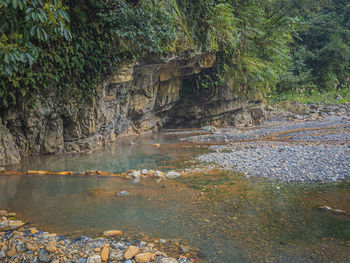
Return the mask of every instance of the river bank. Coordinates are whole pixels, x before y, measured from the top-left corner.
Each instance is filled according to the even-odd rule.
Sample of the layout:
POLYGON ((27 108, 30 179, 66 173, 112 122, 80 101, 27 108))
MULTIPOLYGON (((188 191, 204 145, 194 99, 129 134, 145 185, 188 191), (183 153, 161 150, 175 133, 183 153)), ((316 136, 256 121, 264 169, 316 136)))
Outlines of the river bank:
POLYGON ((211 153, 200 155, 197 159, 204 163, 215 163, 224 168, 243 173, 247 176, 259 176, 274 180, 293 181, 335 181, 350 178, 350 166, 349 162, 350 156, 350 117, 346 114, 337 115, 332 114, 324 118, 308 120, 287 121, 283 119, 274 119, 252 129, 216 129, 210 134, 189 137, 184 140, 199 143, 210 143, 215 145, 210 146, 211 153))
POLYGON ((187 263, 195 261, 180 255, 177 259, 168 256, 163 252, 159 251, 155 243, 135 240, 133 241, 127 241, 120 230, 112 230, 104 232, 104 237, 94 239, 86 236, 78 236, 74 238, 70 238, 65 236, 41 231, 34 227, 27 227, 25 222, 14 220, 15 214, 4 211, 0 211, 1 218, 0 223, 0 261, 4 263, 11 262, 21 262, 25 263, 40 262, 52 262, 56 263, 63 262, 93 263, 108 262, 119 262, 130 263, 134 262, 141 263, 151 262, 162 263, 187 263))

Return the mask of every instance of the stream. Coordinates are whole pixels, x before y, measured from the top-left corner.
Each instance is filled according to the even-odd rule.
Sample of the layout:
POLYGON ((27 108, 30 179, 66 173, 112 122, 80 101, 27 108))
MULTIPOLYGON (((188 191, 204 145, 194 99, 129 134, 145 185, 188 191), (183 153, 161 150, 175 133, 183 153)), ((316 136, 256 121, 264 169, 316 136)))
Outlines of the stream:
POLYGON ((98 170, 119 173, 134 169, 183 170, 192 167, 197 168, 176 179, 157 182, 150 178, 137 183, 124 178, 103 176, 23 175, 12 175, 0 176, 0 208, 16 212, 20 218, 43 230, 71 236, 85 235, 98 237, 103 231, 110 229, 119 229, 126 233, 129 238, 150 241, 165 239, 169 242, 164 245, 164 251, 174 256, 186 253, 200 262, 350 262, 350 214, 336 214, 318 207, 325 205, 350 212, 350 181, 344 181, 333 183, 314 183, 310 184, 279 182, 256 178, 248 179, 240 174, 218 168, 200 170, 201 164, 193 161, 193 157, 209 151, 206 145, 185 142, 179 143, 178 138, 187 135, 181 135, 158 135, 136 138, 132 143, 110 144, 100 151, 90 154, 74 154, 31 157, 15 169, 22 171, 30 170, 71 171, 78 172, 92 170, 98 170), (166 244, 179 243, 183 248, 174 248, 166 244), (128 196, 116 196, 123 191, 129 192, 128 196), (161 147, 154 147, 153 143, 159 143, 161 147))

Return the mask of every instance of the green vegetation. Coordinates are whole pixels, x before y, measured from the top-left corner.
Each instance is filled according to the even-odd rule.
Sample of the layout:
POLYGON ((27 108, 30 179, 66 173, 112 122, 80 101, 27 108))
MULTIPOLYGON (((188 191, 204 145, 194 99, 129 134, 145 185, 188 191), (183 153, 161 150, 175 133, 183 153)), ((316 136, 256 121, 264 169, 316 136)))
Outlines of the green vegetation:
MULTIPOLYGON (((56 88, 78 98, 84 98, 94 95, 98 85, 104 77, 118 70, 118 65, 125 60, 170 53, 179 53, 185 51, 216 53, 218 59, 214 67, 202 72, 190 84, 190 92, 203 92, 209 96, 211 91, 222 85, 230 85, 239 93, 262 91, 266 94, 271 91, 277 94, 306 94, 316 94, 321 91, 331 92, 350 89, 350 5, 347 0, 323 0, 319 1, 305 0, 205 0, 103 0, 0 0, 0 108, 6 108, 36 93, 43 93, 48 86, 56 88)), ((289 99, 291 95, 282 95, 289 99)))
POLYGON ((289 66, 289 70, 281 75, 281 79, 276 88, 277 94, 277 98, 281 92, 286 99, 294 99, 303 102, 315 102, 319 101, 330 102, 336 102, 336 98, 338 93, 344 98, 339 102, 349 101, 350 79, 350 5, 348 1, 344 0, 323 0, 316 3, 311 7, 303 11, 300 16, 298 26, 293 35, 294 41, 291 46, 291 61, 289 66))
POLYGON ((279 93, 275 93, 268 99, 270 102, 277 103, 283 101, 291 101, 300 102, 305 104, 322 103, 331 103, 342 104, 340 103, 350 102, 350 89, 343 89, 339 90, 333 89, 332 90, 320 91, 316 89, 312 89, 314 90, 298 92, 296 91, 291 91, 279 93))

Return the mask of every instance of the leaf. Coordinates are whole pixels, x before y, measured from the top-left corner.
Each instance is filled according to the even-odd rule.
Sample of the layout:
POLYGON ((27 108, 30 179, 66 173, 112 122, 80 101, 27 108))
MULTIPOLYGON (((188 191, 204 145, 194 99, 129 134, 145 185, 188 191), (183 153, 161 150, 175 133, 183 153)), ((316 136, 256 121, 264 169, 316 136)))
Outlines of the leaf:
POLYGON ((48 36, 43 27, 42 29, 42 33, 45 41, 49 40, 48 39, 48 36))
POLYGON ((20 90, 22 97, 25 97, 26 93, 27 92, 25 88, 21 88, 20 90))
POLYGON ((10 56, 9 58, 9 53, 5 53, 5 54, 4 58, 6 63, 9 64, 10 56))
POLYGON ((37 29, 37 26, 36 25, 32 26, 32 27, 30 31, 30 35, 33 36, 34 36, 37 29))
POLYGON ((16 101, 16 97, 15 94, 11 91, 10 90, 9 94, 12 99, 12 100, 15 105, 16 101))
POLYGON ((12 4, 15 10, 16 9, 17 9, 18 4, 19 5, 18 1, 19 2, 18 0, 12 0, 12 4))
POLYGON ((12 75, 13 73, 12 67, 8 64, 6 65, 5 66, 5 73, 8 75, 12 75))

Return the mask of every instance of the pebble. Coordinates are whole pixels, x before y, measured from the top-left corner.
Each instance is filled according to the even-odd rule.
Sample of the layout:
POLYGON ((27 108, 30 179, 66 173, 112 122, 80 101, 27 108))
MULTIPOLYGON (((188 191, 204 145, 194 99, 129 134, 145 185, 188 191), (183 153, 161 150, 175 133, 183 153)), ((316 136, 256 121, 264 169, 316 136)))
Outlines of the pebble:
POLYGON ((110 250, 109 248, 105 246, 102 250, 101 253, 101 260, 104 262, 108 261, 109 254, 110 250))
POLYGON ((94 255, 92 256, 87 259, 87 263, 99 263, 103 262, 101 260, 101 256, 97 255, 94 255))
POLYGON ((132 246, 130 246, 125 250, 124 257, 127 260, 133 258, 134 256, 140 252, 140 248, 136 246, 130 245, 132 246))
POLYGON ((109 257, 111 261, 115 260, 119 260, 120 261, 124 259, 124 251, 119 249, 112 249, 111 248, 109 257))
POLYGON ((164 177, 164 173, 160 171, 156 171, 154 174, 154 177, 159 178, 163 178, 164 177))
POLYGON ((13 230, 17 229, 23 226, 24 224, 24 222, 16 220, 11 220, 10 219, 6 220, 0 221, 0 231, 4 231, 13 230))
POLYGON ((55 253, 57 251, 56 242, 54 241, 49 241, 47 245, 46 246, 46 250, 51 253, 55 253))
POLYGON ((135 179, 139 179, 140 178, 140 174, 139 171, 133 171, 131 174, 131 176, 135 179))
POLYGON ((109 237, 121 236, 123 233, 121 230, 107 230, 109 231, 105 231, 103 232, 104 236, 109 237))
POLYGON ((42 262, 50 262, 50 257, 49 252, 44 249, 41 249, 39 252, 39 261, 42 262))
POLYGON ((181 250, 185 253, 189 252, 189 248, 190 247, 186 246, 181 245, 181 250))
POLYGON ((167 178, 172 179, 179 177, 180 177, 180 174, 178 172, 174 171, 169 171, 166 175, 167 178))
POLYGON ((178 261, 174 258, 168 257, 170 258, 158 258, 153 262, 158 263, 178 263, 178 261))
POLYGON ((152 256, 153 255, 149 252, 145 252, 147 253, 142 253, 135 255, 135 261, 138 263, 146 263, 150 261, 152 256))
POLYGON ((122 192, 115 193, 115 195, 121 197, 130 195, 130 193, 126 191, 120 191, 122 192))

